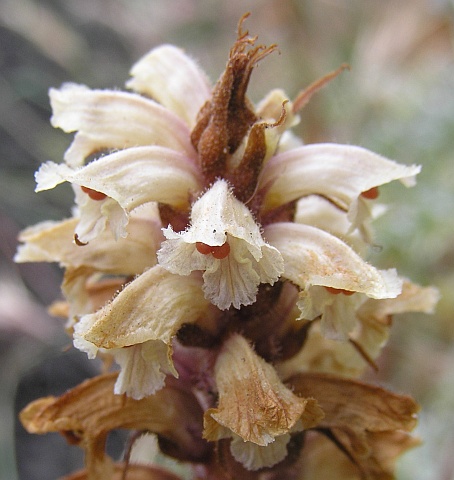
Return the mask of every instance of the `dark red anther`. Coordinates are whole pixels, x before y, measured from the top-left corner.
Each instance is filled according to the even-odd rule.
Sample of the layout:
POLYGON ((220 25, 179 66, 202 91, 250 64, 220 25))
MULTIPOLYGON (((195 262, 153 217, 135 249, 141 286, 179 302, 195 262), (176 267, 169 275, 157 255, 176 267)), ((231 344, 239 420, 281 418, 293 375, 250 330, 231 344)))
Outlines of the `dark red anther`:
POLYGON ((196 248, 198 252, 204 255, 212 254, 215 259, 221 259, 225 258, 229 255, 230 251, 230 245, 226 242, 220 246, 211 246, 206 244, 202 242, 196 242, 196 248))
POLYGON ((342 294, 349 296, 353 295, 355 292, 353 291, 341 289, 325 286, 325 289, 330 293, 335 295, 342 294))
POLYGON ((379 191, 378 187, 372 187, 372 188, 368 190, 361 193, 361 196, 367 199, 373 200, 377 198, 379 195, 379 191))
POLYGON ((202 242, 196 242, 196 248, 198 252, 204 255, 206 255, 212 253, 212 249, 213 247, 202 242))
POLYGON ((84 186, 81 186, 82 191, 88 195, 92 200, 99 201, 104 200, 107 196, 107 195, 103 193, 89 188, 84 186))
POLYGON ((216 246, 212 247, 212 253, 213 257, 217 259, 221 259, 225 258, 229 255, 230 251, 230 246, 227 242, 220 246, 216 246))

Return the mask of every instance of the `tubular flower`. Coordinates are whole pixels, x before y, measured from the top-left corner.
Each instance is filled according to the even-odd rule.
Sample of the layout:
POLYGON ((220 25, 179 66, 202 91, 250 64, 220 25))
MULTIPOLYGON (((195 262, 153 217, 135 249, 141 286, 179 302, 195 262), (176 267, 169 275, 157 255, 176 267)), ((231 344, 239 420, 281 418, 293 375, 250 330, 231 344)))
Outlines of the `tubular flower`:
POLYGON ((249 469, 256 470, 265 466, 272 466, 284 459, 287 454, 286 446, 290 439, 290 432, 300 431, 317 425, 324 415, 313 398, 301 398, 294 395, 279 379, 275 370, 261 358, 255 354, 245 339, 238 335, 234 335, 224 343, 223 348, 216 362, 214 373, 219 392, 219 405, 206 411, 204 419, 205 428, 204 435, 209 441, 232 437, 231 450, 234 457, 249 469), (272 448, 262 449, 271 444, 272 448), (244 409, 238 409, 238 405, 242 405, 244 409))
POLYGON ((161 452, 193 468, 194 478, 290 479, 317 478, 317 472, 345 471, 361 478, 391 478, 395 457, 415 443, 408 432, 414 427, 417 405, 410 399, 353 379, 374 363, 387 339, 392 315, 408 311, 432 312, 438 296, 436 289, 419 287, 398 276, 396 270, 379 270, 363 259, 372 241, 371 221, 383 211, 375 202, 380 186, 396 179, 411 187, 420 167, 398 164, 359 147, 331 144, 306 145, 290 131, 311 94, 343 70, 344 66, 303 90, 293 102, 280 90, 274 90, 255 106, 245 95, 255 65, 277 48, 261 46, 242 29, 243 17, 223 74, 213 87, 196 63, 178 48, 168 45, 155 48, 133 67, 127 86, 134 91, 93 90, 73 83, 50 91, 54 126, 76 134, 61 163, 45 162, 36 174, 37 192, 70 181, 76 198, 72 217, 61 222, 44 222, 22 232, 16 261, 56 261, 66 270, 62 288, 65 300, 52 305, 52 311, 68 318, 67 329, 77 349, 118 364, 118 372, 98 376, 58 398, 41 398, 22 411, 22 422, 30 432, 59 431, 86 451, 86 470, 68 478, 143 478, 175 478, 156 467, 129 465, 129 453, 123 463, 116 463, 105 454, 106 435, 116 427, 156 434, 161 452))
POLYGON ((188 275, 195 270, 203 270, 205 296, 214 304, 222 310, 227 309, 232 305, 238 309, 242 305, 249 305, 255 301, 259 283, 275 283, 283 271, 283 260, 278 250, 264 242, 259 227, 255 222, 251 213, 243 203, 236 199, 224 180, 218 180, 193 206, 191 212, 191 225, 189 229, 180 233, 174 232, 171 226, 163 230, 166 239, 158 253, 159 263, 171 272, 182 275, 188 275))

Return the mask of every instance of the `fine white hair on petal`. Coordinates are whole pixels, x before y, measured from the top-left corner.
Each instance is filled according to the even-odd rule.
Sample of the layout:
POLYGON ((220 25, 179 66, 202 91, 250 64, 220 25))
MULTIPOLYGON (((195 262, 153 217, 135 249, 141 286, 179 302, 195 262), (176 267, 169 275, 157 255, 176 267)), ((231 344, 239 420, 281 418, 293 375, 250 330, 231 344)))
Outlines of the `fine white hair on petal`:
POLYGON ((48 190, 66 181, 101 192, 114 199, 126 210, 131 210, 143 204, 153 201, 169 204, 176 207, 185 207, 188 203, 188 198, 191 192, 198 191, 200 187, 200 175, 198 169, 188 157, 181 153, 160 146, 141 146, 127 149, 104 156, 92 162, 81 168, 71 168, 64 164, 56 164, 52 162, 47 162, 36 172, 35 176, 37 183, 36 191, 48 190))

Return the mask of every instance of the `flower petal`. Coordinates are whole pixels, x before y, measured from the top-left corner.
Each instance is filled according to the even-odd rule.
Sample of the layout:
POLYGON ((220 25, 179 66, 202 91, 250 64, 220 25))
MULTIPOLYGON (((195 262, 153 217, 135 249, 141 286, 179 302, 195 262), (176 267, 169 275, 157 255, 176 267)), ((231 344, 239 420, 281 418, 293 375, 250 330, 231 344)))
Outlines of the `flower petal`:
POLYGON ((132 79, 127 82, 127 87, 154 99, 183 119, 190 128, 194 127, 197 114, 203 105, 211 96, 211 86, 206 76, 196 63, 180 49, 171 45, 163 45, 154 49, 136 63, 131 70, 132 79))
MULTIPOLYGON (((132 462, 128 465, 127 472, 127 476, 128 480, 181 480, 181 477, 167 471, 157 466, 143 465, 132 462)), ((60 478, 59 480, 98 480, 93 478, 92 473, 84 469, 73 473, 73 474, 60 478)), ((125 470, 125 463, 117 463, 113 465, 114 471, 113 476, 109 477, 110 480, 120 480, 125 470)), ((101 472, 100 480, 106 480, 106 472, 101 472)))
POLYGON ((219 403, 217 408, 212 408, 206 411, 204 417, 204 438, 211 440, 217 440, 229 434, 229 431, 242 438, 243 441, 252 442, 257 445, 265 446, 273 442, 275 438, 288 433, 301 418, 303 423, 301 428, 309 428, 318 423, 323 415, 315 401, 309 398, 301 398, 296 396, 282 384, 274 368, 255 353, 247 341, 240 335, 234 334, 224 344, 215 365, 215 374, 216 384, 219 391, 219 403))
POLYGON ((360 306, 357 312, 357 316, 359 320, 359 328, 353 333, 352 337, 364 350, 370 358, 375 359, 379 354, 388 339, 392 316, 397 314, 409 312, 421 312, 429 314, 434 312, 435 307, 440 297, 438 290, 433 287, 422 287, 412 283, 404 279, 401 294, 395 298, 377 300, 369 299, 360 306))
POLYGON ((112 352, 116 362, 120 365, 121 370, 115 385, 114 394, 125 394, 137 400, 156 393, 159 390, 164 387, 165 379, 167 374, 171 374, 175 377, 179 376, 173 365, 171 358, 171 352, 166 344, 158 340, 151 340, 146 342, 128 347, 118 349, 112 352))
MULTIPOLYGON (((392 320, 392 315, 408 312, 420 312, 431 313, 437 303, 439 294, 436 289, 429 287, 423 288, 404 280, 401 294, 393 299, 366 299, 356 311, 351 311, 350 315, 355 318, 356 326, 349 336, 360 346, 370 360, 374 361, 380 353, 388 338, 392 320)), ((298 372, 310 371, 328 373, 350 377, 359 377, 370 363, 358 351, 351 342, 342 342, 331 340, 322 334, 319 322, 312 325, 308 333, 304 347, 293 357, 277 366, 280 376, 284 379, 298 372)))
POLYGON ((81 318, 93 320, 92 326, 84 335, 85 339, 99 347, 110 349, 133 345, 151 340, 159 340, 169 345, 180 326, 184 323, 193 323, 200 317, 208 315, 209 302, 205 300, 201 291, 201 279, 196 275, 182 277, 173 275, 158 265, 149 269, 129 284, 116 296, 112 302, 93 314, 81 318))
POLYGON ((92 90, 83 85, 65 84, 60 90, 50 89, 50 97, 53 113, 51 120, 53 126, 61 128, 66 132, 78 131, 73 142, 65 154, 65 161, 72 166, 78 166, 83 164, 86 158, 92 154, 103 150, 122 149, 135 146, 146 145, 156 145, 166 147, 183 153, 194 158, 195 152, 189 140, 190 133, 187 125, 173 113, 154 101, 132 93, 109 90, 92 90))
POLYGON ((129 227, 130 236, 125 239, 121 238, 117 241, 106 230, 94 241, 82 247, 76 245, 73 240, 78 218, 73 218, 62 222, 44 222, 22 232, 18 239, 25 244, 19 246, 15 259, 16 262, 59 262, 61 266, 78 268, 84 266, 88 266, 101 272, 131 275, 142 273, 145 268, 153 266, 156 262, 155 252, 162 238, 159 223, 142 219, 132 218, 129 227))
POLYGON ((113 394, 114 384, 117 379, 117 373, 98 376, 84 382, 60 397, 45 397, 32 402, 21 412, 20 417, 25 428, 31 433, 61 432, 75 443, 79 443, 86 450, 86 466, 90 473, 89 479, 103 480, 111 476, 106 477, 111 460, 104 452, 107 436, 110 431, 119 428, 145 430, 159 434, 195 459, 206 454, 206 447, 197 437, 201 428, 200 421, 202 414, 197 401, 191 394, 179 389, 165 387, 154 395, 138 400, 113 394))
POLYGON ((207 299, 224 311, 232 305, 236 308, 254 303, 260 282, 274 284, 283 270, 283 261, 278 251, 263 240, 260 230, 247 207, 235 198, 224 180, 219 180, 192 206, 191 217, 191 225, 188 230, 176 234, 171 227, 163 230, 166 239, 158 253, 158 263, 171 272, 180 275, 186 275, 195 270, 204 270, 204 289, 207 299), (227 254, 220 257, 210 251, 209 247, 220 247, 228 244, 227 254), (208 253, 202 253, 197 247, 198 243, 208 246, 208 253))
MULTIPOLYGON (((315 144, 304 146, 281 153, 270 159, 263 169, 259 187, 264 187, 267 191, 264 202, 264 212, 302 197, 313 194, 324 196, 347 211, 352 211, 357 208, 356 202, 361 193, 394 180, 400 180, 405 186, 411 186, 415 184, 414 176, 420 172, 420 166, 400 165, 360 147, 334 144, 315 144)), ((353 212, 351 218, 352 224, 356 223, 356 216, 353 212)))
POLYGON ((283 276, 299 286, 303 291, 307 291, 309 286, 318 285, 344 290, 363 293, 372 298, 394 298, 400 293, 402 283, 394 270, 380 271, 368 264, 352 249, 338 238, 324 231, 308 225, 288 223, 278 223, 265 226, 264 233, 268 241, 278 249, 284 258, 285 268, 283 276))
POLYGON ((230 446, 231 455, 248 470, 255 471, 265 467, 271 467, 285 459, 288 453, 287 446, 290 440, 290 434, 287 433, 278 437, 271 443, 265 446, 258 445, 251 442, 246 442, 240 437, 234 434, 230 446))
POLYGON ((409 443, 404 441, 406 432, 412 431, 416 424, 416 417, 419 407, 413 399, 407 396, 398 395, 376 386, 353 380, 340 378, 335 376, 306 372, 290 378, 287 383, 299 394, 316 398, 325 414, 318 427, 329 432, 328 437, 347 454, 349 459, 357 466, 362 475, 360 478, 392 478, 386 472, 395 457, 391 455, 389 459, 377 449, 386 445, 380 445, 379 439, 389 439, 393 445, 392 437, 401 439, 409 447, 409 443))
POLYGON ((371 432, 382 432, 396 430, 410 431, 415 427, 417 422, 416 415, 419 410, 417 403, 409 396, 395 394, 382 388, 359 381, 325 374, 305 372, 288 379, 286 383, 292 387, 297 394, 316 398, 325 414, 324 418, 320 422, 320 426, 342 428, 359 432, 367 430, 371 432))
POLYGON ((155 201, 171 205, 177 208, 188 207, 190 196, 200 188, 199 171, 183 154, 165 148, 153 147, 136 147, 104 156, 79 169, 73 169, 64 164, 45 162, 35 174, 37 184, 36 191, 48 190, 66 181, 104 194, 108 197, 100 201, 94 200, 80 190, 76 190, 76 197, 80 210, 80 219, 76 232, 81 242, 88 242, 100 234, 108 223, 116 238, 127 236, 128 212, 142 205, 155 201))
POLYGON ((125 392, 139 398, 152 394, 164 386, 165 375, 169 373, 178 376, 172 361, 172 339, 182 324, 195 322, 201 316, 208 316, 207 308, 209 304, 202 296, 199 279, 195 276, 187 277, 174 276, 157 265, 145 272, 128 285, 108 304, 93 314, 84 315, 74 326, 74 344, 76 348, 87 353, 90 359, 97 356, 98 348, 102 348, 113 354, 122 367, 122 371, 116 386, 116 393, 125 392))
MULTIPOLYGON (((346 213, 335 206, 326 199, 316 195, 311 195, 297 200, 294 222, 313 226, 326 231, 338 237, 352 247, 358 252, 362 254, 366 254, 372 242, 373 233, 369 222, 365 220, 358 231, 351 232, 351 224, 346 213)), ((378 205, 374 203, 371 207, 370 218, 374 219, 383 213, 384 209, 383 205, 378 205)))
POLYGON ((321 317, 320 322, 321 333, 327 338, 339 341, 345 341, 349 339, 349 335, 353 330, 358 322, 355 314, 358 307, 367 298, 363 295, 355 295, 333 294, 323 287, 314 286, 309 289, 306 301, 299 300, 298 305, 302 311, 301 315, 303 318, 312 320, 317 317, 321 317))
POLYGON ((190 193, 199 190, 199 175, 195 166, 185 155, 166 148, 155 146, 144 146, 131 148, 104 156, 79 169, 73 169, 63 164, 56 164, 52 162, 45 162, 35 175, 37 183, 36 191, 40 191, 50 189, 59 184, 68 181, 103 193, 117 201, 123 209, 129 211, 140 205, 153 201, 161 202, 177 207, 182 207, 188 205, 190 193))

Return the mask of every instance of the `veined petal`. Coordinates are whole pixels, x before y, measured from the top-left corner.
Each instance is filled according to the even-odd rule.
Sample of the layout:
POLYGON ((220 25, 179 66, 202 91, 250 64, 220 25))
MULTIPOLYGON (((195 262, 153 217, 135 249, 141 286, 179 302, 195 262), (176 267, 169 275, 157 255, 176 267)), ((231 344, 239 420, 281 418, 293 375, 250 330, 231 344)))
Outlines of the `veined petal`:
POLYGON ((181 152, 194 159, 195 152, 190 141, 190 132, 187 125, 173 113, 154 101, 133 93, 108 90, 92 90, 83 85, 65 84, 60 90, 50 89, 50 97, 53 113, 51 120, 53 126, 61 128, 66 132, 78 131, 73 142, 65 154, 65 161, 72 166, 78 166, 83 164, 86 158, 92 154, 103 150, 120 149, 143 145, 156 145, 166 147, 181 152))
POLYGON ((416 417, 419 407, 411 397, 395 394, 380 387, 364 383, 360 381, 325 374, 305 372, 288 379, 286 383, 292 387, 299 394, 316 398, 322 407, 325 415, 320 424, 329 427, 334 427, 358 434, 366 430, 373 432, 384 432, 394 430, 401 430, 410 431, 417 425, 416 417))
MULTIPOLYGON (((402 165, 386 159, 361 147, 332 144, 314 144, 304 146, 281 153, 270 159, 263 170, 259 185, 265 188, 267 193, 264 202, 264 211, 268 210, 308 195, 315 194, 326 197, 347 211, 356 208, 356 201, 361 193, 394 180, 400 180, 405 186, 412 186, 415 182, 414 176, 419 173, 421 167, 402 165)), ((355 218, 350 218, 354 224, 355 218)))
MULTIPOLYGON (((62 291, 68 303, 66 311, 61 313, 69 319, 66 325, 68 332, 74 327, 74 329, 79 328, 80 318, 99 309, 112 299, 124 285, 128 280, 128 276, 120 274, 109 276, 97 271, 87 266, 77 267, 78 268, 67 267, 64 276, 62 287, 62 291)), ((96 350, 92 356, 96 356, 96 350)), ((80 350, 86 351, 83 347, 80 350)))
POLYGON ((251 442, 246 442, 240 437, 234 434, 232 436, 232 440, 230 444, 230 449, 232 456, 248 470, 254 471, 266 467, 271 467, 284 460, 288 453, 287 445, 292 437, 288 433, 275 438, 273 442, 265 446, 258 445, 251 442))
MULTIPOLYGON (((335 474, 335 478, 350 479, 356 478, 385 479, 393 478, 394 464, 397 454, 418 443, 407 434, 416 426, 416 417, 419 407, 414 400, 409 397, 392 393, 382 388, 356 381, 333 376, 306 372, 290 378, 288 382, 299 395, 311 395, 318 400, 326 415, 320 423, 321 430, 330 433, 326 437, 332 440, 337 450, 343 453, 342 458, 348 459, 351 463, 347 471, 342 471, 345 464, 339 464, 339 471, 325 469, 321 472, 329 476, 320 477, 320 469, 316 475, 307 474, 309 479, 330 478, 335 474)), ((308 455, 311 461, 312 452, 309 445, 308 455)), ((326 464, 328 457, 324 456, 326 464)))
POLYGON ((129 284, 108 304, 93 314, 84 315, 74 327, 74 345, 92 358, 96 355, 98 348, 104 348, 114 354, 115 358, 122 368, 121 373, 116 384, 116 393, 126 393, 138 399, 154 393, 163 387, 166 374, 170 373, 177 377, 177 372, 173 364, 171 340, 183 323, 192 323, 203 315, 207 316, 209 303, 203 298, 200 287, 200 281, 196 276, 186 277, 174 276, 157 265, 145 272, 129 284))
POLYGON ((158 340, 150 340, 144 343, 118 349, 111 352, 114 356, 115 360, 121 367, 121 371, 115 384, 114 394, 124 394, 137 400, 153 394, 164 387, 165 379, 167 374, 171 374, 175 377, 179 377, 171 358, 171 352, 166 344, 158 340))
POLYGON ((197 64, 180 49, 171 45, 163 45, 154 49, 137 62, 130 71, 132 78, 126 83, 127 87, 154 99, 183 119, 190 127, 194 127, 197 114, 203 105, 211 96, 211 88, 209 80, 197 64))
POLYGON ((326 288, 318 286, 313 286, 301 296, 297 303, 301 313, 300 317, 305 319, 312 320, 320 316, 320 328, 322 333, 325 337, 333 340, 344 341, 348 340, 350 334, 357 324, 356 311, 360 304, 368 298, 363 295, 354 295, 334 294, 329 292, 326 288))
POLYGON ((352 249, 338 238, 324 231, 308 225, 288 223, 277 223, 266 226, 264 230, 266 239, 279 250, 284 259, 285 269, 283 276, 299 286, 302 290, 307 292, 308 288, 313 285, 319 285, 343 290, 363 293, 372 298, 395 298, 401 291, 402 282, 394 270, 380 271, 368 264, 352 249))
MULTIPOLYGON (((340 238, 360 253, 365 253, 372 242, 372 230, 368 221, 363 223, 359 231, 351 232, 351 224, 346 213, 335 206, 326 199, 316 195, 311 195, 303 198, 297 201, 294 222, 313 226, 326 231, 340 238)), ((370 218, 375 218, 384 212, 384 205, 377 205, 375 202, 370 206, 371 210, 370 218)))
POLYGON ((273 442, 275 438, 289 433, 298 421, 302 420, 302 429, 312 427, 318 423, 323 416, 314 399, 297 397, 286 387, 282 383, 273 367, 256 354, 246 340, 238 334, 233 334, 224 344, 215 365, 215 379, 219 394, 219 403, 217 408, 212 408, 206 411, 204 417, 204 438, 211 440, 217 440, 230 435, 229 431, 238 436, 244 441, 251 442, 257 445, 266 446, 273 442))
MULTIPOLYGON (((438 291, 432 287, 421 287, 404 280, 401 294, 394 299, 367 299, 351 314, 355 319, 356 326, 350 336, 361 348, 370 360, 374 361, 380 353, 388 338, 393 315, 408 312, 417 312, 432 313, 439 297, 438 291)), ((370 363, 366 360, 350 342, 341 342, 331 340, 321 333, 321 325, 318 323, 311 326, 304 346, 297 355, 282 363, 277 368, 281 378, 287 378, 295 373, 308 371, 329 373, 349 377, 359 377, 370 363)), ((348 297, 337 295, 339 301, 351 299, 356 296, 348 297)))
POLYGON ((106 469, 106 464, 110 459, 106 454, 104 449, 108 433, 118 428, 149 431, 158 434, 174 445, 194 458, 202 458, 206 453, 206 445, 198 440, 202 413, 198 403, 193 395, 181 389, 166 387, 155 394, 140 400, 113 394, 117 373, 101 375, 86 381, 59 397, 45 397, 32 402, 21 412, 20 417, 25 428, 31 433, 59 432, 79 442, 86 452, 86 466, 90 473, 88 478, 101 480, 113 478, 106 469))
POLYGON ((82 317, 92 319, 92 327, 85 332, 84 338, 97 346, 109 349, 130 346, 150 340, 159 340, 170 346, 172 338, 183 323, 194 323, 199 317, 208 315, 207 311, 210 304, 205 300, 201 291, 201 279, 196 275, 185 277, 173 275, 158 265, 145 272, 129 284, 116 296, 112 302, 93 314, 82 317))
POLYGON ((278 251, 263 240, 260 230, 247 207, 235 198, 224 180, 219 180, 192 206, 191 217, 191 225, 185 232, 175 233, 171 227, 163 230, 166 239, 158 253, 158 263, 171 272, 180 275, 186 275, 195 270, 203 270, 205 296, 214 304, 223 310, 229 308, 232 304, 235 308, 254 303, 259 283, 274 283, 283 271, 283 261, 278 251), (206 246, 201 249, 200 244, 206 246), (218 249, 225 248, 225 252, 218 249))
POLYGON ((367 353, 369 357, 373 359, 377 357, 388 338, 391 325, 391 319, 393 315, 409 312, 422 312, 428 314, 433 313, 440 296, 438 290, 433 287, 422 287, 412 283, 405 279, 404 280, 401 294, 395 298, 377 300, 369 299, 360 306, 357 312, 359 323, 358 327, 352 336, 367 353))
POLYGON ((128 233, 126 229, 129 222, 129 217, 123 208, 119 205, 117 201, 109 197, 107 197, 100 201, 92 199, 79 188, 77 185, 75 189, 76 208, 74 209, 79 219, 75 232, 79 243, 86 244, 99 236, 109 227, 111 233, 116 240, 127 237, 128 233))
POLYGON ((180 153, 163 147, 153 146, 143 146, 131 148, 104 156, 79 169, 73 169, 64 164, 56 164, 52 162, 45 162, 35 175, 37 183, 36 191, 46 190, 66 181, 80 185, 102 193, 117 201, 123 209, 129 211, 145 203, 156 201, 178 207, 183 207, 188 205, 190 193, 198 190, 200 185, 198 170, 186 156, 180 153))
POLYGON ((126 228, 130 211, 142 205, 155 201, 168 204, 178 208, 186 207, 192 194, 199 189, 199 173, 194 165, 183 154, 161 147, 136 147, 105 156, 79 169, 73 169, 64 164, 44 163, 36 173, 37 191, 50 189, 63 182, 68 181, 104 194, 108 197, 103 200, 93 200, 80 191, 76 191, 76 199, 80 208, 80 219, 76 232, 80 240, 86 243, 101 233, 108 223, 116 238, 127 236, 126 228))
POLYGON ((16 262, 59 262, 62 266, 76 268, 86 266, 105 273, 119 273, 127 275, 142 273, 145 268, 153 266, 156 262, 155 252, 162 239, 162 235, 159 223, 137 218, 132 218, 129 227, 130 236, 116 240, 105 230, 97 239, 82 247, 78 246, 74 243, 74 234, 78 221, 77 217, 60 222, 44 222, 26 230, 21 233, 19 239, 24 244, 19 246, 15 259, 16 262))

